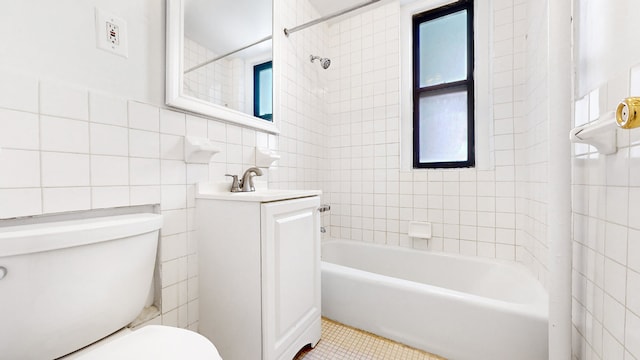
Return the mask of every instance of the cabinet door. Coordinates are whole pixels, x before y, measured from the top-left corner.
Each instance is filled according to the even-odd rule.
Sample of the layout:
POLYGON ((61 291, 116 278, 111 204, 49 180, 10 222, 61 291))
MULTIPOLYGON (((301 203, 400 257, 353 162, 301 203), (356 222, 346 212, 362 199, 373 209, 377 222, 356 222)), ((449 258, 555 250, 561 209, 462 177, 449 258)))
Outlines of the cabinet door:
POLYGON ((291 358, 304 345, 310 343, 314 345, 319 339, 319 328, 316 339, 310 339, 310 326, 319 326, 320 322, 320 219, 317 209, 319 205, 319 197, 313 197, 262 204, 262 243, 263 255, 262 259, 263 297, 263 359, 268 360, 278 359, 282 356, 291 354, 291 358))

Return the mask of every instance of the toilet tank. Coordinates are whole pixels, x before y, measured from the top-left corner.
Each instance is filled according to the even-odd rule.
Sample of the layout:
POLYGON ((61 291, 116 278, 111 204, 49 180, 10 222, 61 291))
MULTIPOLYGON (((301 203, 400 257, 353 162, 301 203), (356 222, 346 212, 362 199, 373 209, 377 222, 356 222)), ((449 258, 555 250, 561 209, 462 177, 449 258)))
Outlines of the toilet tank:
POLYGON ((159 230, 163 221, 160 214, 133 214, 77 220, 50 222, 27 225, 0 227, 0 359, 53 359, 74 351, 100 339, 125 326, 137 317, 144 306, 152 283, 159 230))

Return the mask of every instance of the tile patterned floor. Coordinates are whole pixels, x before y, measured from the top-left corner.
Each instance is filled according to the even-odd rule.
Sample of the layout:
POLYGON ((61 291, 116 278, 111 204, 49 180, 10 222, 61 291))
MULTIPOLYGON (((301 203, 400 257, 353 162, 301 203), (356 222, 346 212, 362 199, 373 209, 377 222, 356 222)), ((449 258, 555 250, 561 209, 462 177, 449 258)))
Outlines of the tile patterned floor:
POLYGON ((427 353, 367 332, 349 327, 325 318, 322 318, 322 337, 316 348, 312 349, 308 348, 303 349, 293 360, 416 360, 447 360, 441 357, 427 353))

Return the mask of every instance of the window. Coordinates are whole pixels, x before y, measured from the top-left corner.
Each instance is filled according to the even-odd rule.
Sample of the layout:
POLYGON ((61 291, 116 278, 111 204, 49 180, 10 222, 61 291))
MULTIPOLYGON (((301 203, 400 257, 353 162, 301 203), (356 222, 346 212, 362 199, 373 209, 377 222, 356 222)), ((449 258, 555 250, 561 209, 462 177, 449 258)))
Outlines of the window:
POLYGON ((474 143, 473 44, 473 9, 471 0, 462 0, 449 5, 415 15, 412 22, 413 47, 413 168, 446 168, 471 167, 475 165, 474 143))
POLYGON ((272 73, 272 61, 268 61, 254 66, 254 116, 270 121, 272 121, 273 117, 272 105, 273 103, 272 88, 273 90, 272 81, 273 76, 272 73))

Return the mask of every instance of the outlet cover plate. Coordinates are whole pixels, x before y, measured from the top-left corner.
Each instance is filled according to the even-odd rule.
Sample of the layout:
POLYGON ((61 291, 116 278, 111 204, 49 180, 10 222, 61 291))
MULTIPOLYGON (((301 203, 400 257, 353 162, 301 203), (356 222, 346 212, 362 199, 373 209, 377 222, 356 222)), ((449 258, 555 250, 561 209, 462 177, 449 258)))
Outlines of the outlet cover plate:
POLYGON ((127 25, 126 21, 120 18, 96 8, 95 10, 96 30, 96 43, 97 47, 104 50, 126 58, 128 58, 128 46, 127 25))

